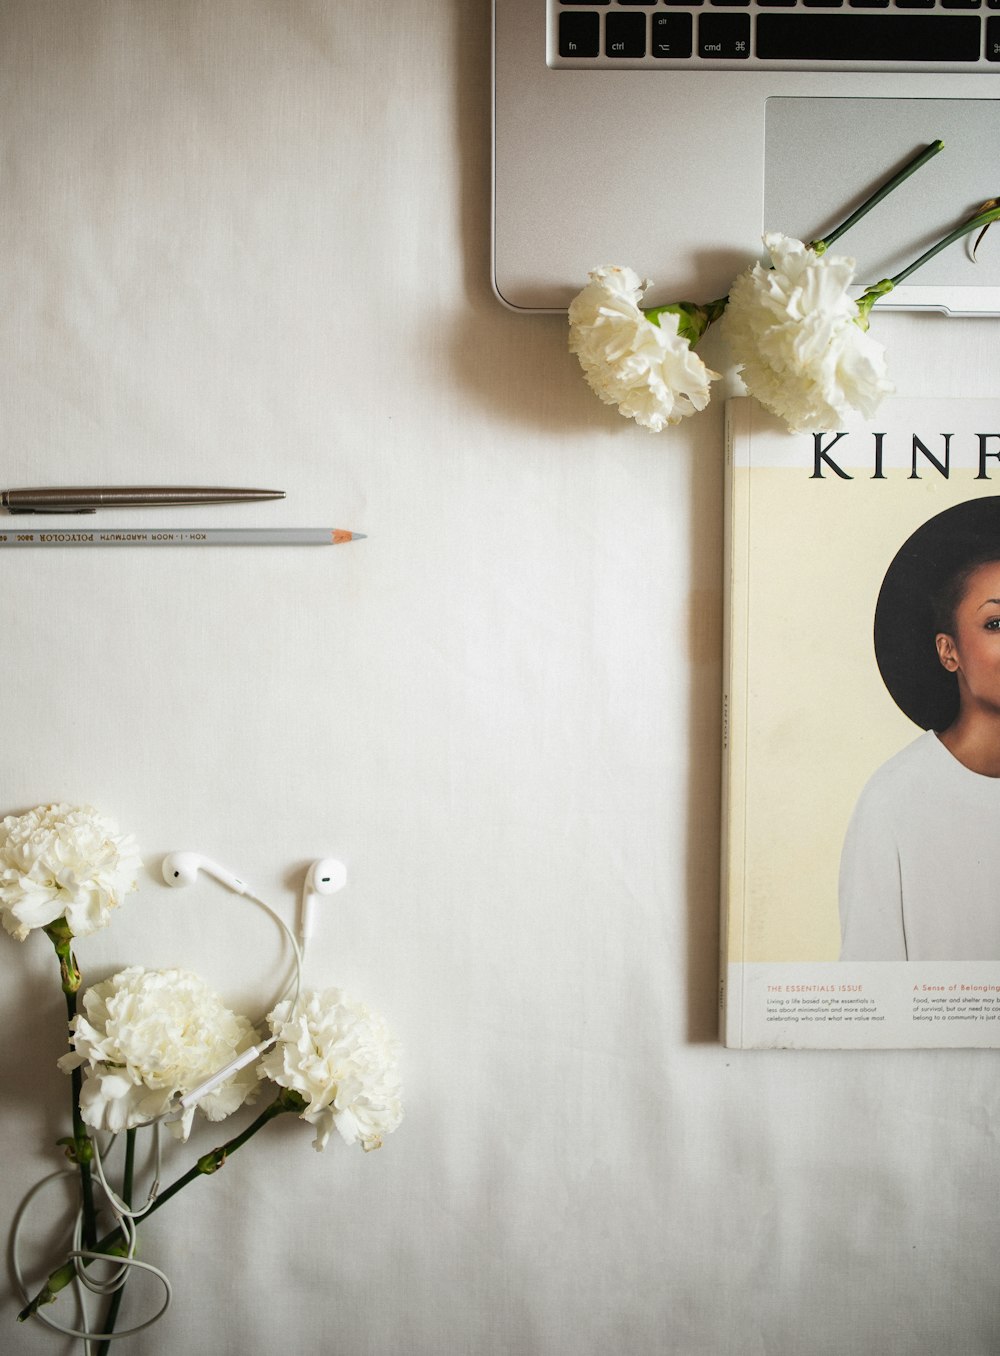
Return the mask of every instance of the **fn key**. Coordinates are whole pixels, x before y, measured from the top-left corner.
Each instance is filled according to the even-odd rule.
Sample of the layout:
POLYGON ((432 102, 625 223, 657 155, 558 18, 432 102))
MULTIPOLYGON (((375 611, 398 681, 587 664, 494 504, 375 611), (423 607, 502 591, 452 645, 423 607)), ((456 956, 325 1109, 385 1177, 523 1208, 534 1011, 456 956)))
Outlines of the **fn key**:
POLYGON ((599 27, 599 17, 597 13, 572 11, 559 13, 559 56, 566 58, 592 58, 598 56, 600 40, 599 27))

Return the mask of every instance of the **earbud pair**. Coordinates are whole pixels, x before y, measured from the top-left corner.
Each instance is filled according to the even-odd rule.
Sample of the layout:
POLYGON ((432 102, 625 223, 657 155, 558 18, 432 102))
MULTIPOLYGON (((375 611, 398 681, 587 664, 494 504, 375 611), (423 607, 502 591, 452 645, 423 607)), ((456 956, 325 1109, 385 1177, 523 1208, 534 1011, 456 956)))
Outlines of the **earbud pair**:
MULTIPOLYGON (((308 869, 303 887, 299 935, 303 943, 313 934, 318 897, 334 894, 345 886, 347 877, 345 865, 336 859, 325 858, 314 861, 308 869)), ((188 886, 193 885, 199 871, 203 871, 240 895, 250 894, 250 888, 242 879, 212 860, 196 853, 182 851, 169 854, 162 862, 162 872, 166 883, 172 886, 188 886)))
MULTIPOLYGON (((199 871, 203 871, 239 894, 250 898, 272 915, 285 932, 294 953, 295 971, 293 1004, 297 1002, 301 984, 302 950, 279 913, 253 894, 246 882, 219 864, 199 854, 188 852, 174 852, 165 857, 162 864, 162 872, 165 882, 172 886, 187 886, 194 883, 199 871)), ((313 862, 308 869, 303 887, 299 937, 303 945, 313 930, 318 897, 337 893, 346 883, 346 867, 336 859, 325 858, 313 862)), ((240 1069, 262 1055, 274 1041, 274 1037, 252 1046, 210 1076, 180 1099, 180 1107, 187 1108, 195 1104, 240 1069)))

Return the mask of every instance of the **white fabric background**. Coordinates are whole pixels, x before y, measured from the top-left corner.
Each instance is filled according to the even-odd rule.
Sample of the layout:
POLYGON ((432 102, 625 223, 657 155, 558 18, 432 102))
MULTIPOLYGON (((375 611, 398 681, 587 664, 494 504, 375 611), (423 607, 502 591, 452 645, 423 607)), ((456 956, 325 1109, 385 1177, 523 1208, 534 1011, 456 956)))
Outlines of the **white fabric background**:
MULTIPOLYGON (((280 485, 289 495, 280 506, 185 513, 190 524, 326 524, 368 532, 366 542, 327 551, 34 552, 4 559, 0 609, 3 663, 2 812, 59 799, 94 802, 138 836, 150 873, 108 932, 78 947, 88 979, 130 962, 195 967, 248 1011, 266 1005, 276 986, 277 931, 266 918, 210 881, 183 895, 159 884, 159 857, 185 847, 223 860, 291 916, 311 857, 341 855, 351 884, 328 908, 309 963, 310 984, 345 983, 389 1016, 406 1046, 407 1120, 379 1154, 311 1149, 307 1127, 281 1122, 147 1225, 143 1252, 172 1275, 176 1303, 160 1326, 124 1345, 133 1352, 515 1353, 519 1356, 925 1353, 980 1356, 998 1349, 995 1053, 732 1054, 715 1044, 722 474, 721 403, 689 426, 656 438, 600 406, 584 388, 559 318, 513 316, 488 289, 489 5, 436 0, 394 6, 341 0, 4 0, 0 2, 3 484, 152 480, 280 485)), ((0 1218, 8 1223, 26 1186, 57 1164, 52 1142, 65 1131, 68 1085, 52 1065, 61 1049, 62 1003, 47 942, 0 940, 3 1009, 0 1218)), ((901 393, 993 394, 997 372, 997 322, 884 314, 877 322, 901 393)), ((31 1354, 73 1349, 37 1327, 15 1328, 10 1295, 0 1314, 2 1348, 31 1354)), ((208 1127, 172 1163, 178 1171, 221 1138, 208 1127)), ((165 525, 163 510, 126 518, 165 525)))

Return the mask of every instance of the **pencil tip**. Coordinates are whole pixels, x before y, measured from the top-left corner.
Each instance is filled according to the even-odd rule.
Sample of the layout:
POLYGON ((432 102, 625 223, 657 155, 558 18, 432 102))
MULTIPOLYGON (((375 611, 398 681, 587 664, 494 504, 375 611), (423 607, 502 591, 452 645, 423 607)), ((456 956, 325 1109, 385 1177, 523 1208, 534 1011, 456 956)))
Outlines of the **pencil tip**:
POLYGON ((352 540, 358 540, 366 538, 367 534, 360 533, 354 532, 352 535, 352 540))

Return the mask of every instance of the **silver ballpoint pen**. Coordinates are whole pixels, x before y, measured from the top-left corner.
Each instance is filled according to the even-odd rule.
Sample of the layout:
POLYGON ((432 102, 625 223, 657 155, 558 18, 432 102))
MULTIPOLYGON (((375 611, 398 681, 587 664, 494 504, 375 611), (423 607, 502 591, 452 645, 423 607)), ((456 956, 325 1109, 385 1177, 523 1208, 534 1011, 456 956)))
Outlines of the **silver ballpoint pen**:
POLYGON ((118 508, 254 502, 284 498, 284 492, 270 489, 178 486, 124 486, 102 487, 87 486, 83 487, 35 487, 0 490, 0 505, 12 514, 70 513, 79 514, 95 512, 99 508, 118 508))

